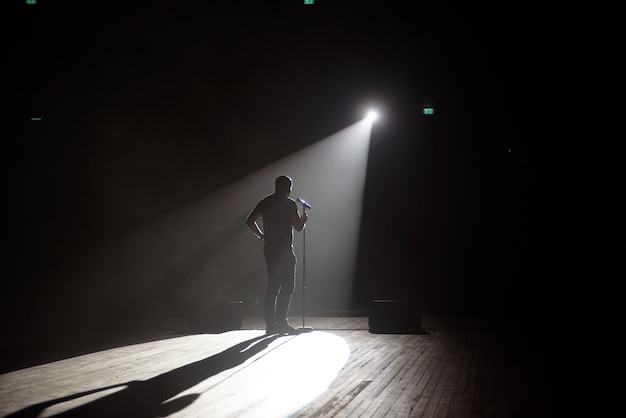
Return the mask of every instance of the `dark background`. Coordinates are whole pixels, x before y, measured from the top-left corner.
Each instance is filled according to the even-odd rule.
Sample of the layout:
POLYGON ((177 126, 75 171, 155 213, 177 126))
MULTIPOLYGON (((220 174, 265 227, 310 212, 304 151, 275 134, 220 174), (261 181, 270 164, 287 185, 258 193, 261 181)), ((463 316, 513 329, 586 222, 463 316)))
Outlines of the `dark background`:
POLYGON ((508 4, 504 2, 319 0, 309 7, 298 1, 228 1, 77 2, 40 0, 34 7, 18 2, 3 5, 6 24, 4 130, 2 152, 3 319, 8 330, 17 330, 69 308, 44 302, 54 289, 73 286, 80 277, 50 280, 47 273, 235 180, 312 143, 360 119, 365 103, 379 104, 383 117, 372 133, 353 309, 367 309, 372 299, 412 297, 426 314, 493 315, 513 318, 524 327, 541 317, 577 330, 614 320, 618 274, 622 272, 623 225, 615 210, 622 198, 623 174, 605 119, 603 13, 548 2, 508 4), (436 107, 435 116, 421 115, 424 104, 436 107))
MULTIPOLYGON (((562 376, 562 387, 543 386, 548 401, 556 391, 575 411, 584 399, 594 409, 608 407, 615 394, 617 299, 623 279, 623 169, 620 147, 608 123, 616 99, 611 64, 616 53, 609 10, 593 4, 542 2, 316 0, 312 7, 297 1, 38 1, 34 7, 19 1, 2 1, 3 116, 0 158, 2 173, 2 332, 6 354, 48 347, 50 333, 78 328, 93 330, 132 327, 163 307, 180 305, 174 284, 156 292, 131 279, 106 288, 110 265, 131 263, 136 254, 107 252, 118 240, 232 182, 348 126, 362 117, 365 105, 377 104, 383 115, 372 131, 352 310, 364 312, 375 298, 410 299, 424 315, 473 315, 503 320, 535 385, 542 388, 542 373, 562 376), (90 265, 89 254, 101 252, 119 257, 90 265), (435 116, 422 116, 423 105, 435 105, 435 116), (81 274, 90 266, 92 276, 81 274)), ((210 295, 220 278, 206 278, 210 295)))

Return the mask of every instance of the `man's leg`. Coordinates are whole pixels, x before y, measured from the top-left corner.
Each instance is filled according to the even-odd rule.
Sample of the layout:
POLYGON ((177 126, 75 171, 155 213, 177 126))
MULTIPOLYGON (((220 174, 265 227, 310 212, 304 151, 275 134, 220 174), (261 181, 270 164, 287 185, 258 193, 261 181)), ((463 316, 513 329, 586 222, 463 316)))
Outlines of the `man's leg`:
POLYGON ((275 333, 276 329, 276 314, 277 294, 279 290, 279 284, 275 281, 270 278, 268 281, 266 288, 264 307, 265 314, 266 332, 269 334, 275 333))
POLYGON ((280 287, 280 283, 279 264, 277 260, 276 254, 265 249, 264 253, 266 261, 268 278, 265 294, 264 307, 264 313, 266 325, 266 334, 272 334, 276 332, 276 312, 277 298, 280 287))
POLYGON ((265 330, 267 334, 275 334, 278 330, 277 321, 280 317, 277 314, 278 299, 281 287, 281 280, 283 272, 284 260, 284 251, 280 252, 275 249, 265 247, 263 252, 265 256, 265 261, 267 265, 267 285, 265 289, 265 330))
POLYGON ((275 318, 279 332, 294 334, 297 330, 289 325, 288 320, 288 314, 290 303, 295 287, 295 278, 296 258, 292 251, 283 260, 280 270, 281 278, 280 287, 276 304, 276 314, 275 318))

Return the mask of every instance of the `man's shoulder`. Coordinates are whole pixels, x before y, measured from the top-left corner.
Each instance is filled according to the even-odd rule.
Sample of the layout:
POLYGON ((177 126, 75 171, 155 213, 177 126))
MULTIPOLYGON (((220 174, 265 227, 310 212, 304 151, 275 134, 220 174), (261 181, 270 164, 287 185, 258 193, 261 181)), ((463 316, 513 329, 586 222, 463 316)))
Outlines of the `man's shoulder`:
POLYGON ((259 202, 259 204, 264 202, 268 202, 267 201, 272 199, 274 195, 275 194, 271 194, 269 195, 268 195, 262 198, 259 202))

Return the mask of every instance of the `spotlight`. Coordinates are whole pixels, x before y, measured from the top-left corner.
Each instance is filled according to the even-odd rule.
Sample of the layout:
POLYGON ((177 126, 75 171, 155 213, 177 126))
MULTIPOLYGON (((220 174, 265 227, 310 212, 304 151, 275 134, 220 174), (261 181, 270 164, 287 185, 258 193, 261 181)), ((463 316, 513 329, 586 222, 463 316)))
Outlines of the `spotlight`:
POLYGON ((378 114, 375 110, 371 110, 367 112, 366 119, 372 122, 376 120, 378 118, 378 114))

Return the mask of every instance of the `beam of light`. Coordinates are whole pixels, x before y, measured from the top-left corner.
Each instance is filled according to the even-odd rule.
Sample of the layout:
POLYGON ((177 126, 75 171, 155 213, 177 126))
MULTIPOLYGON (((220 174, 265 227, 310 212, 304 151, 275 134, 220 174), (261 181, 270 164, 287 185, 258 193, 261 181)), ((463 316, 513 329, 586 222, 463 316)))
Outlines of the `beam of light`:
POLYGON ((304 407, 328 388, 349 358, 350 350, 344 339, 329 333, 319 332, 286 338, 264 337, 256 330, 240 330, 215 335, 199 334, 130 345, 62 360, 0 375, 0 399, 11 397, 12 402, 0 403, 0 415, 31 416, 52 416, 58 414, 124 416, 135 409, 139 415, 164 416, 177 412, 187 416, 285 417, 304 407), (39 378, 35 387, 29 378, 36 371, 39 378), (242 395, 247 402, 236 401, 242 395), (150 353, 150 361, 146 361, 146 353, 150 353), (102 358, 109 359, 103 365, 102 358))
POLYGON ((377 111, 372 109, 367 112, 366 119, 371 122, 373 122, 377 120, 378 118, 378 113, 377 111))
MULTIPOLYGON (((268 189, 273 188, 273 179, 278 175, 286 173, 294 179, 293 197, 301 196, 312 205, 305 234, 295 234, 294 245, 298 259, 298 286, 302 285, 302 278, 306 273, 306 306, 313 310, 345 310, 349 308, 356 261, 369 142, 372 124, 370 120, 364 119, 336 133, 253 174, 256 182, 263 181, 268 189), (302 263, 305 255, 306 266, 302 263), (306 254, 302 253, 306 246, 306 254)), ((291 313, 301 313, 301 290, 297 290, 292 303, 291 313)))
MULTIPOLYGON (((303 149, 232 183, 200 199, 130 233, 63 266, 46 278, 48 283, 59 283, 70 278, 73 286, 58 289, 51 285, 45 298, 37 303, 66 307, 58 318, 50 319, 92 329, 101 325, 128 328, 179 328, 188 326, 189 317, 213 315, 211 308, 229 300, 242 300, 247 308, 260 308, 266 281, 266 271, 261 242, 255 239, 245 225, 245 219, 258 200, 274 191, 274 178, 284 173, 294 178, 293 198, 302 197, 312 205, 306 230, 306 273, 303 261, 303 233, 296 233, 294 243, 298 260, 298 286, 305 272, 307 281, 306 306, 312 311, 349 309, 357 252, 364 187, 372 121, 366 118, 303 149)), ((290 314, 297 316, 302 312, 300 290, 296 288, 290 314)))
MULTIPOLYGON (((287 162, 293 166, 294 178, 294 189, 296 193, 302 192, 313 207, 309 212, 309 221, 306 228, 306 267, 307 299, 306 304, 314 310, 347 310, 349 306, 355 270, 367 162, 372 124, 370 119, 364 119, 344 129, 289 157, 287 162)), ((302 258, 303 237, 298 236, 295 243, 297 254, 302 258)), ((296 297, 295 307, 299 309, 299 299, 296 297)), ((300 264, 299 278, 304 273, 300 264)))

